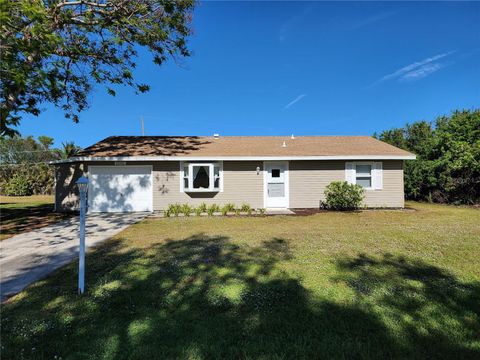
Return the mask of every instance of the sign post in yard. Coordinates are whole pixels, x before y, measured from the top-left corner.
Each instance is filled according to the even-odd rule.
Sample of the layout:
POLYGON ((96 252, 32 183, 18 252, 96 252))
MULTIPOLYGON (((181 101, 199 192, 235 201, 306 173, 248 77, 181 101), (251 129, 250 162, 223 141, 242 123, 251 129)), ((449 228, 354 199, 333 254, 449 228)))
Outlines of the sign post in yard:
POLYGON ((82 176, 78 179, 76 183, 78 187, 80 196, 80 234, 79 257, 79 267, 78 288, 79 294, 84 294, 84 284, 85 262, 85 241, 86 203, 86 197, 88 186, 88 179, 82 176))

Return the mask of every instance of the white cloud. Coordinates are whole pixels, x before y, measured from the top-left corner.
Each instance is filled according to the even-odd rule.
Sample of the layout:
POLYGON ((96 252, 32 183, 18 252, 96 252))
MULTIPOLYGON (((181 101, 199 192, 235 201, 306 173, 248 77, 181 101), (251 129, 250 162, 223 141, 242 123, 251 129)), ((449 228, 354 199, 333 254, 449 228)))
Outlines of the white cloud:
POLYGON ((301 12, 288 18, 280 27, 278 37, 279 42, 284 42, 292 30, 302 25, 305 17, 311 13, 312 9, 312 5, 303 8, 301 12))
POLYGON ((356 30, 374 23, 388 18, 396 14, 398 12, 396 11, 389 11, 385 12, 379 13, 363 19, 359 21, 354 23, 346 29, 349 30, 356 30))
POLYGON ((446 66, 446 64, 435 63, 431 63, 429 64, 423 65, 419 68, 415 70, 408 72, 400 77, 398 81, 411 81, 426 77, 426 76, 430 75, 446 66))
POLYGON ((444 58, 454 53, 456 51, 451 51, 445 53, 439 54, 413 63, 403 67, 399 69, 392 73, 386 75, 379 79, 375 84, 394 79, 401 81, 410 81, 418 79, 423 78, 441 69, 448 65, 437 62, 436 61, 444 58))
POLYGON ((298 102, 302 99, 308 95, 305 94, 301 94, 287 104, 285 106, 283 110, 286 110, 298 102))

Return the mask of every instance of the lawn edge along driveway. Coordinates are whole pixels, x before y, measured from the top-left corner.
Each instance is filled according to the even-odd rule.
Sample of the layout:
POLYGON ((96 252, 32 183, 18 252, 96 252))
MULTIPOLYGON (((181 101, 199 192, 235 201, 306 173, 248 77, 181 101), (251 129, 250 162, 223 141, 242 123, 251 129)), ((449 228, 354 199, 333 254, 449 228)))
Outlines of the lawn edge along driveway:
MULTIPOLYGON (((2 302, 11 296, 16 294, 32 283, 44 277, 53 271, 75 259, 78 255, 79 235, 79 217, 77 216, 27 233, 19 234, 0 242, 0 296, 2 302)), ((93 214, 87 215, 86 232, 86 247, 92 247, 104 241, 120 232, 132 224, 141 220, 148 214, 144 213, 133 213, 129 214, 93 214)))

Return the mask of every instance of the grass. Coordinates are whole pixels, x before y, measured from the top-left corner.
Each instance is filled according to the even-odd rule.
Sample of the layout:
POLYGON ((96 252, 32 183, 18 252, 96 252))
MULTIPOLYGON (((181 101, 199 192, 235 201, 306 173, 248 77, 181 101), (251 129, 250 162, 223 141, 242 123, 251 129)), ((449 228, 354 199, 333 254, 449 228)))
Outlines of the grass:
POLYGON ((46 226, 62 219, 68 218, 71 214, 53 213, 54 207, 54 197, 50 195, 36 195, 32 196, 19 197, 13 196, 0 196, 0 241, 21 233, 46 226))
POLYGON ((129 228, 104 245, 87 255, 87 292, 83 297, 76 294, 76 262, 30 287, 2 306, 2 358, 121 359, 289 359, 352 358, 375 359, 394 358, 441 359, 480 358, 480 211, 475 209, 411 203, 415 211, 370 211, 347 213, 327 213, 298 217, 236 217, 148 219, 129 228))

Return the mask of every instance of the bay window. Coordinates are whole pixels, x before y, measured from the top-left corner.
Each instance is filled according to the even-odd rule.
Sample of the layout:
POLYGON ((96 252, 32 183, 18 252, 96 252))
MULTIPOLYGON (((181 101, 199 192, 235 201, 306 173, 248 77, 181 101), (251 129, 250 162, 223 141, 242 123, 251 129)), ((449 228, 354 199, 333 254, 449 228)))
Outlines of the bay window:
POLYGON ((218 192, 223 190, 223 171, 221 162, 215 163, 181 163, 180 169, 181 175, 181 191, 186 192, 218 192))

